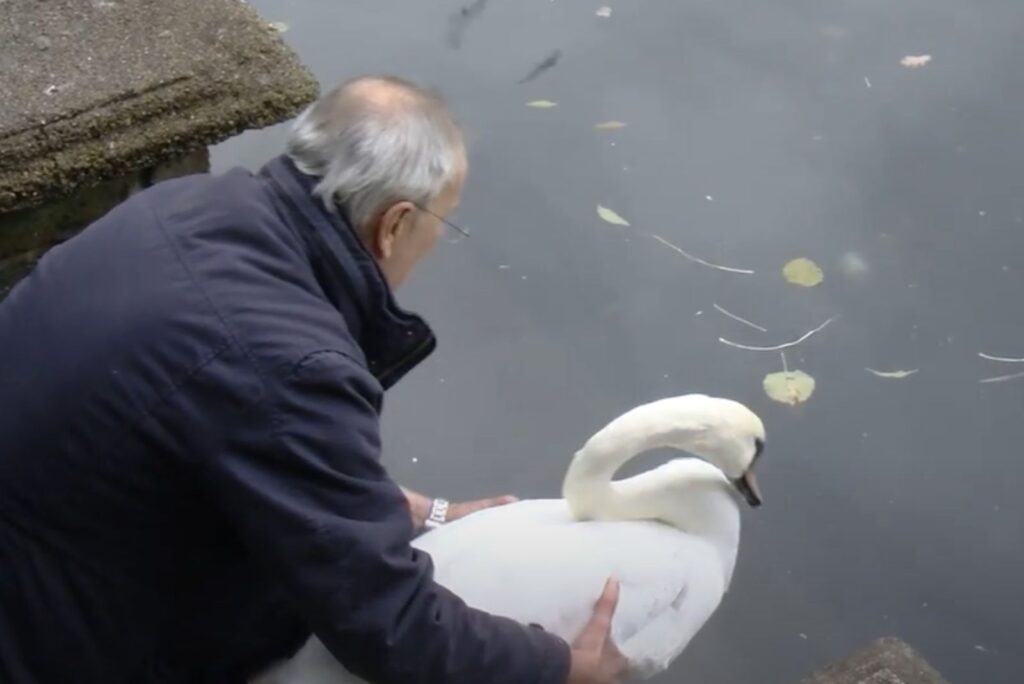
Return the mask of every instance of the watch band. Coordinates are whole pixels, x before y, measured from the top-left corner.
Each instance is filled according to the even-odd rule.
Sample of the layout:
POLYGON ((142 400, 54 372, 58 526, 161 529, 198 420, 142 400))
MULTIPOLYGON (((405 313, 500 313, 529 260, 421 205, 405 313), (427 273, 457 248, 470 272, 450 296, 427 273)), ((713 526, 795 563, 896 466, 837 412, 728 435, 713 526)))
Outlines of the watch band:
POLYGON ((446 499, 440 498, 433 498, 430 511, 424 523, 425 527, 432 529, 440 526, 446 523, 448 513, 449 503, 446 499))

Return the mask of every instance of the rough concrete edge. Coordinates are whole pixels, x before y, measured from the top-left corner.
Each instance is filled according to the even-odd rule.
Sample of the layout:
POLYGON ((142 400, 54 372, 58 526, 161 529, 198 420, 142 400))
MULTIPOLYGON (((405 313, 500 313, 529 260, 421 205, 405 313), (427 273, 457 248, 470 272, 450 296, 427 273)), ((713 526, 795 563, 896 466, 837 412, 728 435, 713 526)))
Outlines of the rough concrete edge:
POLYGON ((318 97, 319 85, 313 75, 286 43, 265 26, 255 9, 245 6, 242 10, 252 22, 244 29, 252 33, 262 31, 266 39, 250 43, 250 49, 235 55, 240 76, 204 82, 200 77, 183 79, 120 99, 116 104, 117 115, 95 110, 71 113, 44 126, 27 129, 9 137, 8 145, 24 137, 23 155, 8 154, 0 166, 6 181, 0 185, 0 214, 35 207, 46 202, 66 198, 71 193, 142 168, 153 166, 206 146, 213 145, 246 130, 261 128, 289 119, 318 97), (145 97, 160 90, 160 97, 145 97), (255 67, 263 67, 257 74, 251 70, 255 67))
POLYGON ((22 183, 6 197, 0 194, 0 213, 28 208, 66 196, 79 188, 121 175, 131 170, 155 165, 198 148, 215 144, 246 130, 260 128, 278 123, 295 115, 316 98, 319 87, 307 69, 292 73, 303 78, 293 80, 290 89, 283 93, 267 87, 260 97, 243 101, 234 91, 201 102, 193 109, 167 111, 147 121, 144 128, 126 136, 126 129, 110 132, 104 139, 78 140, 64 148, 33 160, 17 172, 16 179, 22 183), (106 140, 120 133, 119 144, 111 150, 106 140))
POLYGON ((925 660, 923 656, 907 643, 896 637, 889 636, 880 638, 860 649, 841 661, 824 667, 802 681, 801 684, 828 684, 836 675, 867 666, 877 665, 903 669, 911 663, 931 682, 938 684, 948 684, 947 680, 925 660), (898 661, 893 658, 893 652, 898 653, 898 661))

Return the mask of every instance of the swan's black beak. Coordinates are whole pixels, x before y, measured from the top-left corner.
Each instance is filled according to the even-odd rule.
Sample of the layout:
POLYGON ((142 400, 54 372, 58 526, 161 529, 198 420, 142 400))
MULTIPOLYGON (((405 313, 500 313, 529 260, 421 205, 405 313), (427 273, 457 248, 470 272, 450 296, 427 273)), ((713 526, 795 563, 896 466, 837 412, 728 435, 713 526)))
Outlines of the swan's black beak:
POLYGON ((750 464, 746 470, 740 477, 733 481, 733 484, 751 507, 759 507, 763 502, 759 486, 756 478, 753 472, 753 468, 763 454, 765 443, 762 438, 755 438, 754 442, 755 450, 750 464))
POLYGON ((741 477, 733 481, 734 485, 751 507, 759 507, 763 501, 758 483, 752 469, 748 469, 741 477))

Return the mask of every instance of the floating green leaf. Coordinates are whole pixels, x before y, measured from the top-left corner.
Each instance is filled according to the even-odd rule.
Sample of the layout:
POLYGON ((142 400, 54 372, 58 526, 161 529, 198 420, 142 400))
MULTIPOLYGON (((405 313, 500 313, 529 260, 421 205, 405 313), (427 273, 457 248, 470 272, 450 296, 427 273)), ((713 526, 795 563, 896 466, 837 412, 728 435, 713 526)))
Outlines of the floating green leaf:
POLYGON ((596 124, 594 128, 598 130, 611 130, 620 129, 625 127, 628 125, 626 123, 620 121, 612 120, 596 124))
POLYGON ((918 372, 920 369, 888 371, 880 371, 870 368, 865 368, 866 371, 878 377, 892 379, 903 379, 918 372))
POLYGON ((823 273, 820 267, 814 262, 807 258, 801 257, 792 260, 785 264, 783 271, 783 275, 788 282, 805 287, 813 287, 819 284, 823 281, 823 273))
POLYGON ((528 107, 545 109, 548 108, 552 108, 557 106, 557 103, 549 100, 540 99, 528 102, 527 105, 528 107))
POLYGON ((808 400, 815 390, 815 379, 801 370, 772 372, 764 377, 763 384, 765 393, 773 400, 793 406, 800 404, 808 400))
POLYGON ((624 226, 630 226, 629 222, 616 212, 601 205, 597 205, 597 213, 600 218, 613 225, 624 226))

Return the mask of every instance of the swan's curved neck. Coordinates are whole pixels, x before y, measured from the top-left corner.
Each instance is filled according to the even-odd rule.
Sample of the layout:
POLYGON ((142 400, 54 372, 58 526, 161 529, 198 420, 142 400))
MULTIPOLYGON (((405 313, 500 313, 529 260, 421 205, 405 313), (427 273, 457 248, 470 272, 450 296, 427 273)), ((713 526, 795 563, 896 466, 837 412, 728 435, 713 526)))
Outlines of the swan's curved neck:
POLYGON ((666 465, 622 481, 612 481, 619 468, 638 454, 655 448, 670 447, 698 454, 710 464, 719 467, 715 457, 717 451, 707 412, 702 412, 697 401, 690 407, 676 399, 671 407, 661 401, 646 405, 624 414, 593 436, 573 458, 563 483, 563 495, 576 519, 618 520, 659 520, 689 533, 702 536, 721 548, 728 549, 738 540, 738 508, 726 490, 725 476, 709 483, 708 472, 719 475, 705 465, 698 474, 691 468, 666 465), (714 490, 709 497, 709 485, 714 490))
POLYGON ((696 410, 686 411, 686 405, 680 412, 677 399, 656 402, 638 407, 624 414, 593 435, 574 457, 567 472, 563 486, 563 494, 578 517, 595 517, 602 511, 607 513, 617 507, 612 504, 621 503, 611 479, 619 468, 640 453, 660 447, 668 447, 695 451, 707 446, 708 422, 698 415, 696 410), (669 401, 675 401, 674 410, 669 410, 669 401))

